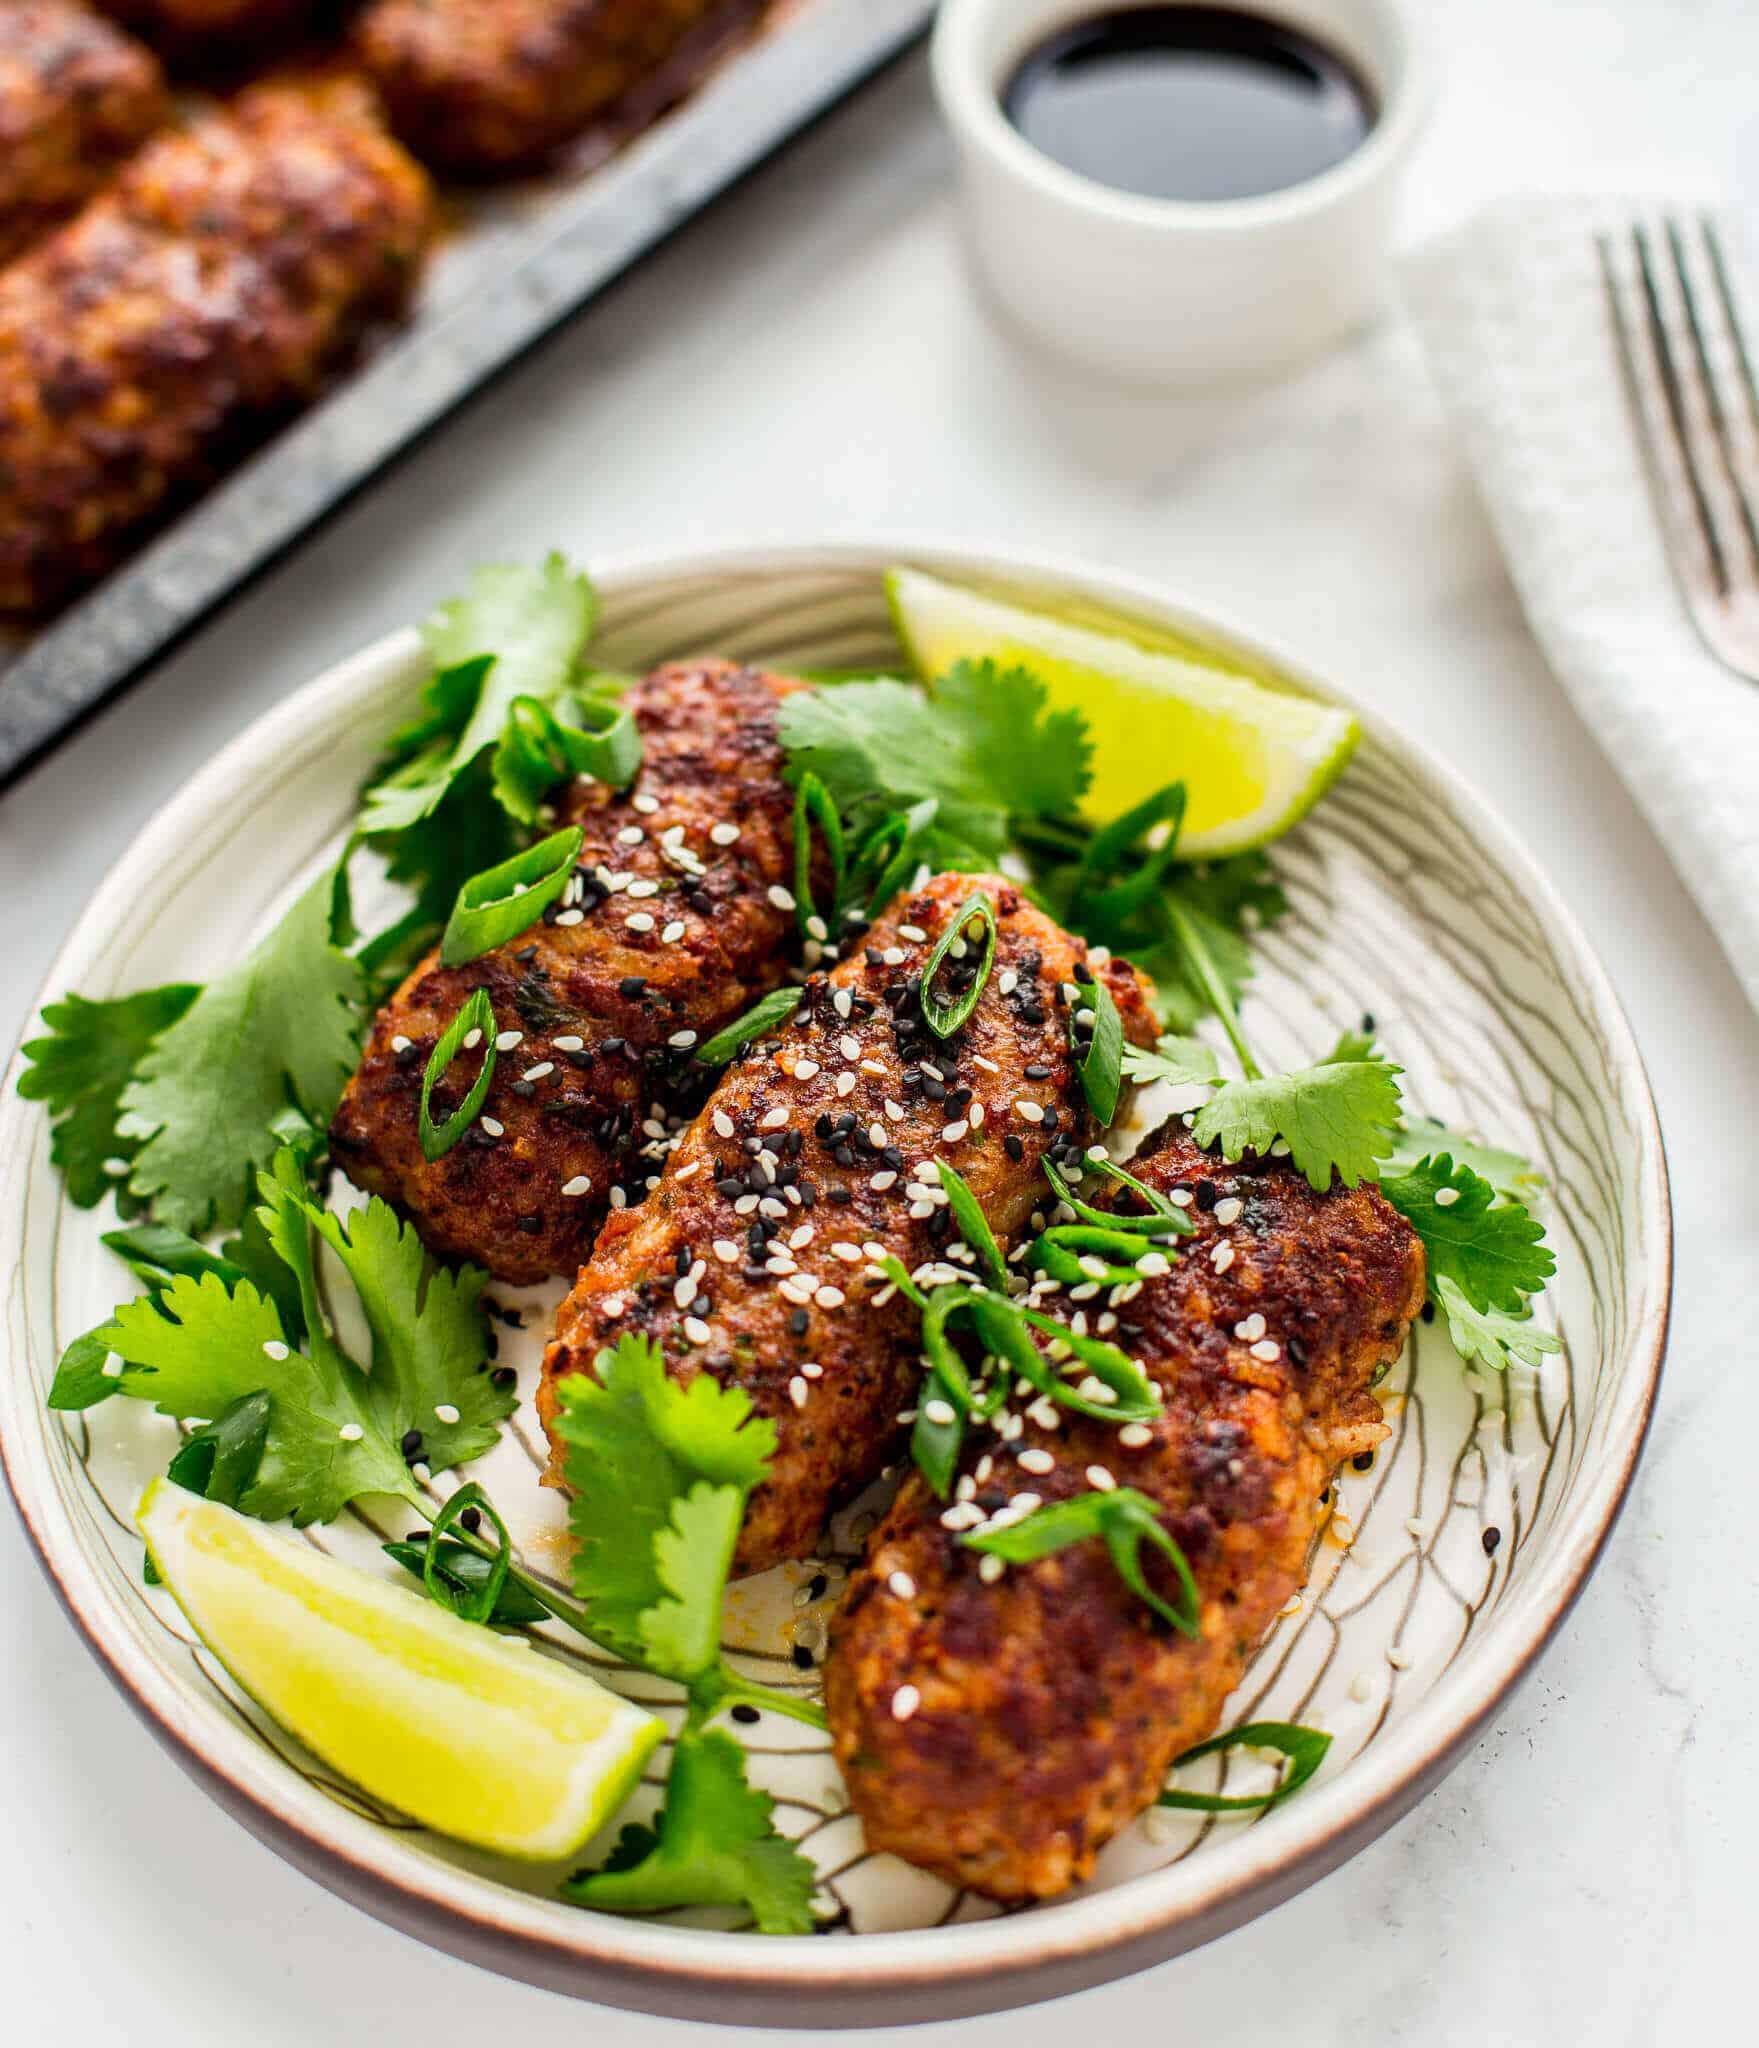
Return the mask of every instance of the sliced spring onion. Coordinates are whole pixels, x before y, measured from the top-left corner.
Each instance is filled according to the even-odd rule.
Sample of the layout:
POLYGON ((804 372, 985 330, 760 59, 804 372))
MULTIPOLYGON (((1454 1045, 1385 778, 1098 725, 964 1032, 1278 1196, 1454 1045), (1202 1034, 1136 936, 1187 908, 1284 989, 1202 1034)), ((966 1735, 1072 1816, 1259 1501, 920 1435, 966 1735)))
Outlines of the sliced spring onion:
POLYGON ((492 1617, 506 1585, 511 1565, 511 1539, 507 1526, 479 1483, 472 1481, 460 1487, 447 1500, 432 1525, 422 1569, 423 1586, 432 1600, 465 1621, 485 1624, 492 1617), (483 1582, 460 1592, 455 1581, 442 1570, 441 1538, 473 1507, 494 1526, 499 1544, 483 1582))
POLYGON ((997 1529, 972 1531, 960 1538, 963 1545, 1014 1563, 1029 1563, 1094 1537, 1104 1541, 1115 1570, 1132 1592, 1173 1628, 1191 1639, 1201 1634, 1201 1598, 1183 1550, 1161 1524, 1151 1499, 1131 1487, 1094 1492, 1036 1509, 1031 1514, 997 1529), (1146 1541, 1168 1558, 1180 1585, 1181 1599, 1177 1607, 1164 1599, 1147 1583, 1139 1552, 1146 1541))
POLYGON ((272 1412, 272 1396, 261 1390, 235 1398, 218 1417, 191 1433, 171 1461, 166 1474, 174 1484, 230 1507, 236 1507, 255 1480, 263 1455, 272 1412))
POLYGON ((521 696, 511 702, 503 745, 515 745, 543 779, 558 781, 584 774, 615 788, 625 787, 634 778, 642 759, 642 737, 631 712, 622 706, 575 699, 570 707, 580 724, 563 723, 548 704, 535 697, 521 696))
POLYGON ((583 829, 577 826, 560 830, 512 857, 469 878, 460 888, 440 943, 440 965, 462 965, 504 944, 539 920, 545 910, 563 894, 584 838, 583 829))
MULTIPOLYGON (((463 1602, 478 1600, 498 1561, 459 1541, 447 1540, 437 1544, 399 1541, 382 1545, 385 1554, 424 1584, 431 1563, 433 1575, 463 1602)), ((515 1579, 509 1576, 486 1619, 494 1626, 515 1627, 544 1622, 550 1612, 515 1579)))
POLYGON ((931 796, 885 816, 867 832, 851 866, 852 892, 863 902, 869 915, 875 914, 903 888, 925 857, 925 850, 939 813, 939 801, 931 796))
POLYGON ((443 1156, 458 1142, 475 1118, 489 1090, 496 1063, 494 1040, 498 1026, 487 990, 479 988, 470 995, 435 1046, 425 1069, 419 1105, 418 1134, 423 1156, 431 1163, 443 1156), (478 1076, 462 1103, 442 1127, 436 1127, 431 1120, 431 1093, 473 1029, 482 1032, 482 1062, 478 1076))
POLYGON ((1094 833, 1084 852, 1073 886, 1079 924, 1110 925, 1129 918, 1164 890, 1168 874, 1176 861, 1178 840, 1186 808, 1186 785, 1175 781, 1094 833), (1139 845, 1149 832, 1162 823, 1169 827, 1160 846, 1146 850, 1139 845), (1132 858, 1141 862, 1132 872, 1125 871, 1132 858))
POLYGON ((969 896, 954 914, 929 957, 921 979, 921 1008, 925 1020, 936 1035, 946 1039, 961 1027, 973 1012, 993 967, 997 940, 996 910, 987 893, 980 890, 969 896), (970 943, 969 925, 981 921, 983 951, 976 974, 963 992, 945 1004, 933 995, 934 982, 954 943, 962 939, 970 943))
POLYGON ((1055 1226, 1041 1234, 1034 1242, 1026 1260, 1028 1266, 1070 1286, 1091 1282, 1107 1286, 1126 1285, 1140 1277, 1135 1262, 1155 1247, 1143 1239, 1126 1232, 1081 1224, 1055 1226), (1083 1260, 1097 1260, 1104 1270, 1090 1271, 1083 1260))
POLYGON ((809 771, 803 773, 797 788, 793 816, 795 900, 797 918, 802 935, 810 937, 809 920, 820 915, 828 928, 834 926, 843 900, 846 864, 844 835, 837 809, 821 779, 809 771), (815 824, 823 840, 832 868, 831 900, 827 911, 819 912, 811 891, 812 831, 815 824))
POLYGON ((1049 1390, 1059 1403, 1098 1419, 1121 1423, 1152 1418, 1161 1413, 1161 1400, 1157 1388, 1135 1359, 1103 1339, 1078 1335, 1067 1326, 1035 1310, 1020 1308, 1017 1312, 1029 1327, 1067 1346, 1078 1362, 1116 1396, 1109 1404, 1093 1401, 1059 1378, 1049 1390))
POLYGON ((1090 1167, 1138 1194, 1149 1206, 1149 1213, 1103 1211, 1083 1201, 1071 1188, 1055 1162, 1048 1160, 1044 1163, 1045 1174, 1057 1195, 1084 1221, 1109 1230, 1133 1233, 1154 1239, 1194 1234, 1195 1225, 1185 1212, 1108 1158, 1090 1158, 1086 1162, 1090 1167))
POLYGON ((1096 977, 1092 982, 1081 984, 1070 1011, 1070 1044, 1076 1054, 1077 1073, 1091 1113, 1102 1128, 1110 1125, 1116 1113, 1122 1084, 1121 1060, 1123 1045, 1122 1024, 1116 1005, 1104 981, 1096 977), (1085 1007, 1093 1011, 1093 1034, 1083 1052, 1076 1035, 1076 1019, 1085 1007))
POLYGON ((976 1254, 980 1268, 988 1284, 1005 1294, 1008 1276, 1005 1262, 982 1209, 961 1175, 943 1160, 937 1160, 940 1186, 946 1194, 953 1221, 966 1245, 976 1254))
POLYGON ((1193 1746, 1175 1760, 1175 1770, 1201 1758, 1240 1746, 1275 1750, 1288 1759, 1290 1770, 1270 1792, 1260 1795, 1234 1797, 1183 1792, 1169 1787, 1160 1794, 1157 1803, 1166 1807, 1205 1812, 1249 1811, 1271 1807, 1290 1797, 1314 1776, 1325 1758, 1333 1739, 1329 1733, 1295 1724, 1264 1722, 1245 1724, 1193 1746))
POLYGON ((791 986, 773 991, 696 1050, 695 1059, 706 1066, 720 1066, 728 1063, 748 1044, 774 1030, 793 1016, 802 1001, 802 990, 791 986))

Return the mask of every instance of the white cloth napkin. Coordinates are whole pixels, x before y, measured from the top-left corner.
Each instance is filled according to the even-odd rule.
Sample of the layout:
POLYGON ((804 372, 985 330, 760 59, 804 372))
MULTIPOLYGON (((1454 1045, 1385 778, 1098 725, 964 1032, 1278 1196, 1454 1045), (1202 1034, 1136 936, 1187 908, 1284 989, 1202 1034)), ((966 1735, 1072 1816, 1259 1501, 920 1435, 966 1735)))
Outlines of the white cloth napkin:
POLYGON ((1673 580, 1624 388, 1594 242, 1595 228, 1630 223, 1635 209, 1605 199, 1546 197, 1501 200, 1407 259, 1403 283, 1441 392, 1457 423, 1533 632, 1579 711, 1606 748, 1712 924, 1751 999, 1759 1007, 1759 688, 1724 669, 1700 644, 1673 580))

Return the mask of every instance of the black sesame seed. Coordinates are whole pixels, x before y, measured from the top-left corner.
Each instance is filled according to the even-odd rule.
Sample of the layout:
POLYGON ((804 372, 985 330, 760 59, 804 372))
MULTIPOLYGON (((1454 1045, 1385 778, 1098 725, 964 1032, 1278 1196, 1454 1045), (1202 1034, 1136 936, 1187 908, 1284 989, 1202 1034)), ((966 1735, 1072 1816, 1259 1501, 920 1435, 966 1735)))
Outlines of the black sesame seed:
POLYGON ((807 1311, 803 1308, 796 1308, 791 1314, 789 1320, 789 1330, 792 1335, 799 1336, 806 1334, 810 1321, 807 1311))
POLYGON ((462 1511, 458 1518, 460 1525, 470 1533, 475 1534, 480 1530, 482 1518, 480 1510, 473 1506, 462 1511))
POLYGON ((513 1386, 516 1382, 517 1374, 513 1367, 500 1367, 490 1374, 490 1384, 503 1389, 513 1386))
POLYGON ((726 1199, 738 1199, 744 1192, 743 1176, 730 1176, 715 1182, 716 1192, 726 1199))
POLYGON ((423 1444, 423 1436, 421 1430, 413 1428, 404 1433, 400 1443, 401 1453, 406 1460, 413 1460, 420 1456, 423 1444))
POLYGON ((1214 1212, 1219 1198, 1214 1184, 1206 1180, 1198 1183, 1193 1191, 1194 1202, 1198 1209, 1206 1213, 1214 1212))
POLYGON ((833 1187, 826 1192, 826 1199, 834 1206, 847 1206, 851 1204, 853 1198, 850 1190, 846 1187, 833 1187))
POLYGON ((808 1604, 820 1600, 828 1588, 828 1579, 825 1574, 821 1573, 815 1575, 808 1585, 807 1592, 808 1604))
POLYGON ((680 1245, 674 1255, 674 1269, 676 1277, 683 1277, 689 1272, 692 1262, 692 1253, 686 1242, 680 1245))
POLYGON ((1372 1469, 1375 1461, 1375 1454, 1371 1449, 1357 1454, 1353 1457, 1352 1462, 1354 1469, 1361 1472, 1365 1472, 1372 1469))
POLYGON ((513 957, 518 963, 528 965, 535 959, 537 952, 536 944, 531 944, 517 951, 513 957))
POLYGON ((623 1053, 626 1048, 626 1041, 621 1036, 610 1036, 600 1042, 600 1050, 608 1056, 613 1056, 623 1053))
POLYGON ((1016 1134, 1009 1133, 1004 1136, 1004 1147, 1010 1159, 1017 1163, 1023 1161, 1025 1150, 1023 1140, 1016 1134))
POLYGON ((639 999, 644 995, 647 985, 646 976, 626 976, 619 981, 619 994, 626 998, 639 999))
POLYGON ((1360 1030, 1362 1034, 1372 1036, 1377 1028, 1374 1013, 1364 1010, 1360 1022, 1360 1030))
POLYGON ((731 1718, 746 1725, 758 1723, 760 1717, 758 1709, 746 1703, 737 1703, 730 1709, 731 1718))
POLYGON ((1426 1300, 1422 1306, 1420 1313, 1421 1319, 1425 1324, 1432 1324, 1435 1319, 1435 1306, 1433 1301, 1426 1300))
POLYGON ((1481 1546, 1487 1556, 1494 1555, 1501 1542, 1501 1530, 1494 1525, 1484 1529, 1481 1538, 1481 1546))
POLYGON ((528 1080, 520 1079, 510 1083, 510 1092, 519 1098, 528 1100, 533 1098, 536 1093, 536 1084, 528 1080))
POLYGON ((706 1320, 712 1313, 712 1302, 710 1297, 705 1294, 699 1294, 692 1303, 689 1313, 706 1320))
POLYGON ((1050 1065, 1040 1062, 1035 1062, 1027 1065, 1024 1070, 1024 1074, 1027 1079, 1035 1081, 1041 1081, 1051 1077, 1052 1071, 1050 1065))
POLYGON ((814 1668, 814 1659, 811 1650, 802 1644, 797 1643, 792 1646, 792 1660, 797 1669, 807 1670, 814 1668))

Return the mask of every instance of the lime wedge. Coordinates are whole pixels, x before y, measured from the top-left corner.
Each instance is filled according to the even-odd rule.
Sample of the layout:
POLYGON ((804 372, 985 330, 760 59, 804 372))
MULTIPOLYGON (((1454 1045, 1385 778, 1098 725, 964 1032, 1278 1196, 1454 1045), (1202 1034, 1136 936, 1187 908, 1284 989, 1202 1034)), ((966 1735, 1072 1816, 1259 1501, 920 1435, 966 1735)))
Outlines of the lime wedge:
POLYGON ((664 1730, 656 1718, 537 1650, 526 1640, 461 1620, 414 1592, 371 1576, 160 1477, 145 1492, 136 1515, 158 1573, 204 1641, 243 1688, 307 1747, 364 1790, 439 1832, 514 1857, 545 1860, 569 1856, 603 1825, 628 1795, 664 1730))
POLYGON ((1264 684, 1265 669, 1247 667, 1181 634, 1113 615, 1086 601, 1064 604, 959 587, 912 569, 889 570, 886 586, 899 638, 916 672, 929 683, 958 661, 983 659, 1028 667, 1045 683, 1053 709, 1073 706, 1083 712, 1094 748, 1093 779, 1084 807, 1094 819, 1112 819, 1174 780, 1185 780, 1189 799, 1180 847, 1192 857, 1220 857, 1265 844, 1299 821, 1342 771, 1359 739, 1358 723, 1350 713, 1264 684))

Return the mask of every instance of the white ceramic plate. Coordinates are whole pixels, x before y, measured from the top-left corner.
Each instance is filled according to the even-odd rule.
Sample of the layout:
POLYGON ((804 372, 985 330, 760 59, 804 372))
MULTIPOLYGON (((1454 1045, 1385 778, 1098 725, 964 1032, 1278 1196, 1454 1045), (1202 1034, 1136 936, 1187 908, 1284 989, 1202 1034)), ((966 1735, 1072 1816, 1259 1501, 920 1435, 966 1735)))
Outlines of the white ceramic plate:
MULTIPOLYGON (((416 1829, 332 1778, 237 1695, 164 1597, 143 1588, 131 1508, 174 1445, 173 1425, 124 1400, 72 1417, 42 1406, 60 1349, 131 1290, 98 1238, 109 1218, 68 1206, 49 1162, 47 1118, 7 1083, 0 1133, 12 1253, 0 1443, 24 1519, 71 1614, 117 1682, 177 1756, 252 1829, 327 1885, 426 1939, 514 1975, 583 1995, 702 2018, 823 2026, 980 2011, 1070 1990, 1194 1945, 1288 1895, 1374 1837, 1445 1770, 1543 1646, 1584 1582, 1629 1484, 1659 1379, 1670 1287, 1669 1216, 1661 1144, 1641 1063, 1615 999, 1569 914, 1494 813, 1412 743, 1366 714, 1364 748, 1333 794, 1273 855, 1294 910, 1262 940, 1248 1023, 1273 1058, 1313 1057, 1365 1008, 1406 1072, 1411 1103, 1534 1154, 1552 1183, 1548 1222, 1561 1269, 1544 1302, 1566 1345, 1541 1374, 1508 1382, 1466 1374, 1434 1330, 1422 1330, 1386 1390, 1396 1433, 1369 1473, 1342 1475, 1353 1545, 1323 1539, 1305 1602, 1275 1627, 1226 1718, 1303 1719, 1335 1735, 1325 1771, 1299 1798, 1255 1820, 1152 1816, 1107 1848, 1092 1884, 1057 1904, 1007 1914, 865 1849, 822 1741, 792 1723, 748 1729, 784 1823, 816 1858, 841 1922, 821 1937, 777 1941, 698 1924, 590 1915, 547 1896, 544 1876, 518 1875, 416 1829)), ((201 979, 235 958, 341 841, 362 775, 422 676, 417 638, 403 631, 318 679, 246 733, 160 812, 82 917, 43 993, 108 997, 169 979, 201 979)), ((879 576, 888 561, 1064 589, 1175 627, 1305 692, 1338 696, 1274 649, 1116 578, 902 542, 594 564, 605 607, 595 655, 620 668, 708 650, 787 667, 896 662, 879 576)), ((526 1400, 505 1444, 479 1468, 535 1569, 562 1569, 558 1510, 535 1486, 540 1447, 528 1400, 550 1291, 537 1290, 517 1354, 526 1400)), ((791 1644, 822 1645, 826 1606, 806 1565, 735 1591, 729 1627, 770 1676, 806 1684, 791 1644)), ((371 1559, 377 1533, 351 1518, 311 1539, 371 1559)), ((860 1537, 845 1516, 823 1574, 860 1537)))

